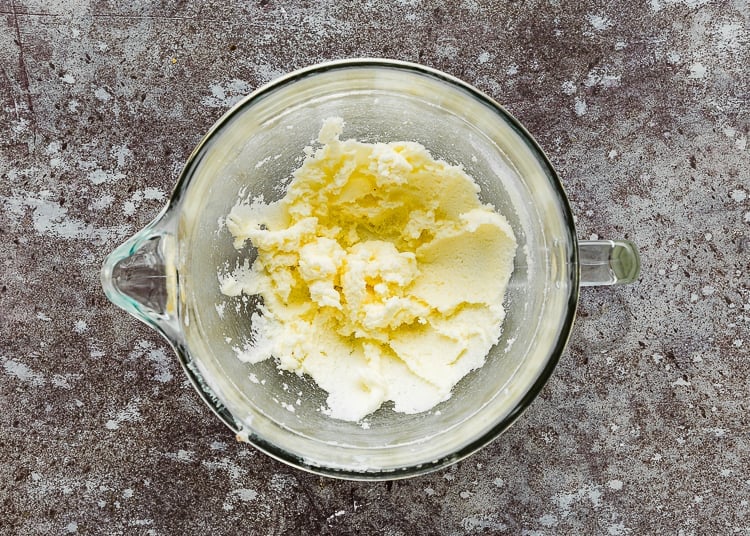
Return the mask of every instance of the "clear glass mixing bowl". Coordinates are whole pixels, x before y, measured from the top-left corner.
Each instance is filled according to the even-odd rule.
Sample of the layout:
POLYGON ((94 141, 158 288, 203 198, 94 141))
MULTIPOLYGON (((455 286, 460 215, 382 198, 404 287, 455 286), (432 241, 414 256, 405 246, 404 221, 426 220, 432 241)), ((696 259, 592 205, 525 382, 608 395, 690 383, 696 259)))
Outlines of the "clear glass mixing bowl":
POLYGON ((419 474, 448 465, 477 450, 504 431, 532 401, 552 372, 570 334, 580 285, 630 282, 637 278, 639 262, 635 248, 628 242, 600 241, 580 244, 580 256, 572 215, 558 177, 537 144, 518 122, 487 96, 451 76, 422 66, 386 60, 344 60, 297 71, 254 92, 222 117, 190 156, 167 207, 151 224, 113 252, 105 262, 101 280, 110 300, 161 332, 170 342, 203 399, 238 436, 279 460, 320 474, 357 479, 389 479, 419 474), (491 351, 484 366, 468 375, 455 387, 452 397, 428 412, 413 415, 396 413, 387 405, 366 419, 366 425, 332 419, 322 412, 327 395, 308 378, 278 371, 272 360, 251 366, 239 361, 233 348, 249 338, 251 317, 258 305, 257 297, 228 298, 220 293, 217 272, 235 266, 240 257, 227 230, 219 223, 237 201, 240 192, 269 201, 284 197, 284 187, 326 118, 340 116, 345 122, 344 137, 368 142, 406 140, 422 143, 438 158, 463 166, 481 187, 480 199, 503 213, 513 226, 519 246, 505 304, 507 315, 499 342, 491 351))

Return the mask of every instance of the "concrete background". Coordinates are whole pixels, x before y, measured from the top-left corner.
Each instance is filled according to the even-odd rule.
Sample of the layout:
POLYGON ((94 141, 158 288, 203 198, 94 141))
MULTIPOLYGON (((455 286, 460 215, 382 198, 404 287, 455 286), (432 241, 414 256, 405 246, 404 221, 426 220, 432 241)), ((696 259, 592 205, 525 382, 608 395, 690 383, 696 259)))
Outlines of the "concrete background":
POLYGON ((493 534, 750 534, 750 367, 748 363, 750 304, 750 148, 750 8, 744 0, 490 1, 373 0, 364 2, 216 1, 0 0, 0 533, 5 534, 493 534), (441 472, 407 481, 370 484, 323 479, 288 468, 235 441, 188 385, 170 349, 156 334, 109 303, 100 290, 98 270, 105 255, 155 216, 166 200, 185 159, 210 125, 239 97, 280 74, 318 61, 353 56, 383 56, 421 62, 465 79, 500 101, 529 128, 560 172, 577 216, 579 237, 627 237, 641 245, 644 271, 637 286, 584 290, 570 348, 539 399, 510 431, 474 457, 441 472))

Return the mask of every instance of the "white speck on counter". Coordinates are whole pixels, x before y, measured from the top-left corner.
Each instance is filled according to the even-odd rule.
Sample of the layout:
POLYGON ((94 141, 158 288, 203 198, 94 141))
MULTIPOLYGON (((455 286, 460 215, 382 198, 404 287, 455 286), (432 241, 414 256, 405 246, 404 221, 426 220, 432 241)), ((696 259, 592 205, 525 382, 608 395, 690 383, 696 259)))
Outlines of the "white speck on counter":
POLYGON ((160 201, 164 200, 166 194, 161 190, 157 188, 152 187, 148 187, 143 190, 144 199, 149 200, 155 200, 160 201))
POLYGON ((665 6, 678 5, 682 5, 690 9, 695 9, 701 6, 708 4, 710 0, 650 0, 650 6, 653 12, 658 12, 662 10, 665 6))
POLYGON ((245 502, 255 501, 258 497, 257 491, 247 488, 239 488, 233 490, 227 495, 222 508, 227 511, 235 509, 233 503, 237 500, 245 502))
POLYGON ((538 519, 539 523, 543 526, 549 528, 557 525, 559 521, 557 517, 553 514, 545 514, 538 519))
POLYGON ((592 506, 597 507, 601 506, 601 491, 600 486, 592 484, 583 487, 573 492, 565 492, 557 494, 553 497, 553 501, 559 510, 561 518, 567 518, 572 512, 572 504, 588 499, 592 506))
POLYGON ((506 524, 497 519, 497 514, 493 513, 487 513, 485 514, 473 515, 465 517, 461 521, 461 526, 464 532, 462 533, 483 533, 484 529, 489 529, 492 533, 503 532, 507 531, 508 527, 506 524))
POLYGON ((193 462, 195 459, 195 452, 181 449, 174 453, 165 453, 164 456, 168 458, 179 462, 186 463, 193 462))
POLYGON ((125 422, 134 422, 140 420, 141 416, 138 407, 140 403, 140 398, 136 397, 133 401, 129 403, 126 407, 121 410, 112 418, 105 423, 106 428, 113 431, 119 429, 121 424, 125 422))
POLYGON ((577 90, 575 82, 570 80, 562 83, 561 87, 564 94, 568 95, 572 95, 577 92, 575 91, 577 90))
POLYGON ((248 471, 241 467, 231 459, 225 457, 217 461, 202 461, 203 466, 210 470, 221 470, 226 471, 231 480, 236 480, 246 475, 248 471))
POLYGON ((707 70, 705 66, 700 62, 696 62, 689 67, 689 78, 694 79, 704 79, 707 75, 707 70))
POLYGON ((612 88, 620 85, 621 75, 609 73, 606 69, 600 68, 595 68, 588 72, 586 79, 583 82, 586 87, 592 87, 597 86, 605 88, 612 88))
POLYGON ((87 323, 83 320, 79 320, 75 322, 73 329, 74 332, 80 334, 84 333, 88 328, 87 323))
POLYGON ((479 64, 483 64, 488 62, 492 59, 492 55, 488 52, 484 51, 479 55, 477 60, 479 64))
POLYGON ((736 202, 740 203, 746 200, 747 196, 747 194, 744 190, 740 189, 735 189, 730 194, 732 199, 736 202))
POLYGON ((610 480, 608 483, 608 487, 613 490, 617 491, 622 490, 623 486, 623 482, 620 480, 610 480))
POLYGON ((477 13, 481 11, 481 6, 477 0, 462 0, 461 4, 461 8, 465 9, 473 13, 477 13))
POLYGON ((598 32, 603 31, 613 26, 612 20, 605 16, 590 13, 587 14, 587 18, 594 30, 598 32))
POLYGON ((104 194, 103 196, 95 200, 91 203, 90 208, 96 211, 100 211, 106 209, 111 206, 115 199, 113 195, 109 194, 104 194))
POLYGON ((587 111, 587 106, 586 101, 582 98, 576 96, 574 108, 576 115, 581 116, 585 115, 587 111))
POLYGON ((209 88, 211 96, 204 96, 201 100, 201 105, 212 108, 229 108, 246 95, 251 92, 251 87, 247 82, 237 79, 234 79, 219 83, 212 84, 209 88))
POLYGON ((50 191, 44 190, 37 194, 15 191, 12 197, 6 197, 0 196, 0 203, 4 205, 6 216, 11 215, 17 218, 11 225, 20 226, 20 220, 26 212, 30 212, 34 229, 38 235, 66 239, 91 239, 103 242, 109 242, 121 239, 130 231, 131 225, 121 225, 108 228, 100 228, 76 218, 68 216, 68 209, 60 204, 50 191))
POLYGON ((116 182, 125 178, 124 174, 118 172, 108 171, 101 169, 96 169, 88 173, 87 178, 92 184, 99 185, 99 184, 116 182))
POLYGON ((737 130, 733 127, 729 125, 726 125, 722 127, 722 132, 728 137, 732 139, 736 136, 737 132, 737 130))
POLYGON ((156 374, 151 378, 161 383, 165 383, 170 381, 173 379, 172 368, 172 361, 166 354, 163 348, 155 348, 147 351, 146 356, 150 362, 154 363, 156 370, 156 374))
POLYGON ((631 529, 626 527, 623 522, 619 522, 621 523, 612 524, 608 526, 608 536, 624 536, 631 533, 631 529))
POLYGON ((132 201, 125 201, 122 206, 123 213, 127 216, 131 216, 135 214, 136 210, 136 206, 134 202, 132 201))
POLYGON ((152 342, 145 340, 139 340, 136 344, 134 349, 128 354, 128 358, 132 360, 138 360, 145 359, 152 363, 155 369, 155 374, 150 378, 161 383, 165 383, 171 381, 174 375, 173 373, 174 369, 173 361, 166 353, 163 347, 156 347, 152 342))
POLYGON ((46 384, 46 378, 40 373, 34 371, 27 365, 16 360, 3 357, 0 357, 6 374, 14 377, 21 381, 29 384, 35 387, 40 387, 46 384))
POLYGON ((673 50, 668 52, 667 51, 666 58, 668 63, 672 65, 678 64, 681 60, 682 58, 679 52, 673 50))
POLYGON ((262 64, 256 64, 254 68, 254 72, 256 76, 260 81, 264 83, 269 82, 282 76, 287 72, 284 70, 269 64, 264 63, 262 64))
POLYGON ((346 510, 339 510, 327 517, 326 521, 330 523, 331 521, 337 517, 339 517, 346 514, 346 510))
POLYGON ((59 388, 71 390, 73 386, 72 386, 69 380, 75 381, 80 379, 84 376, 81 374, 68 374, 64 375, 58 374, 54 374, 51 380, 52 385, 59 388))
POLYGON ((722 51, 732 51, 739 48, 743 35, 745 36, 745 40, 747 39, 746 34, 741 24, 737 22, 728 22, 720 25, 715 32, 717 40, 717 48, 722 51))
POLYGON ((258 493, 254 490, 245 488, 241 488, 236 490, 233 490, 233 492, 240 500, 245 501, 249 501, 254 500, 258 497, 258 493))
POLYGON ((454 44, 452 40, 444 40, 438 43, 436 47, 435 51, 438 57, 444 59, 453 59, 457 57, 459 48, 454 44))
MULTIPOLYGON (((268 485, 268 488, 278 493, 293 491, 295 487, 300 483, 298 481, 293 475, 277 473, 272 475, 268 485)), ((356 511, 356 501, 354 501, 355 509, 356 511)))
POLYGON ((100 101, 105 102, 111 100, 112 96, 107 90, 106 88, 102 87, 95 89, 94 96, 100 101))

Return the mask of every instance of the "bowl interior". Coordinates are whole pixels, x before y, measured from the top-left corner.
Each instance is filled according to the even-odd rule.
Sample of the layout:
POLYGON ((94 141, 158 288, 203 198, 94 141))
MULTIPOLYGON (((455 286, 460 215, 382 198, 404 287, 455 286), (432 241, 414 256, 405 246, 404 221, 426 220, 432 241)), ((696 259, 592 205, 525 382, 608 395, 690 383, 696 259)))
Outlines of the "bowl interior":
POLYGON ((184 172, 179 224, 180 262, 180 295, 183 302, 183 321, 189 354, 208 387, 255 443, 288 462, 328 472, 383 474, 394 471, 416 471, 452 461, 492 438, 525 407, 556 360, 572 320, 570 304, 575 294, 574 242, 567 205, 551 169, 533 144, 516 123, 488 100, 463 85, 432 72, 398 64, 349 63, 296 75, 250 97, 233 110, 200 146, 184 172), (251 248, 237 252, 222 221, 240 197, 281 199, 293 171, 302 164, 304 146, 313 145, 324 119, 337 116, 345 119, 344 137, 368 142, 401 140, 418 141, 436 157, 461 166, 481 185, 480 199, 495 206, 511 223, 519 244, 513 275, 504 302, 507 314, 500 341, 491 351, 484 366, 465 377, 455 388, 451 398, 428 412, 412 415, 397 413, 387 405, 365 419, 364 424, 334 420, 324 414, 326 394, 306 377, 279 371, 271 360, 251 366, 238 361, 235 349, 250 343, 250 327, 259 299, 249 296, 229 298, 220 293, 218 274, 229 271, 246 258, 255 259, 251 248))

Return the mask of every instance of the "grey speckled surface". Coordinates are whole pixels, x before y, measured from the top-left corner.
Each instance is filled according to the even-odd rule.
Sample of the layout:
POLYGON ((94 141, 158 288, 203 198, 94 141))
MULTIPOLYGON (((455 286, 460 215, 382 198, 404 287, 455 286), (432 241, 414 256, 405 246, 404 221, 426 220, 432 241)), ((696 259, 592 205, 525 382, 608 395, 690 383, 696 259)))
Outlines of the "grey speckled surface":
POLYGON ((750 147, 750 33, 747 0, 718 0, 446 2, 372 0, 347 7, 319 1, 147 2, 0 0, 0 419, 0 532, 4 534, 72 533, 193 534, 583 534, 750 534, 750 368, 748 364, 750 305, 750 147), (642 246, 643 268, 640 284, 624 288, 584 290, 570 347, 540 398, 509 432, 475 456, 447 470, 413 480, 372 484, 327 480, 290 469, 235 441, 190 388, 166 344, 153 332, 109 303, 100 291, 98 270, 105 254, 152 219, 164 203, 182 163, 203 133, 236 98, 281 73, 326 59, 367 55, 419 61, 465 79, 500 101, 530 129, 559 170, 577 216, 579 237, 628 237, 642 246))

